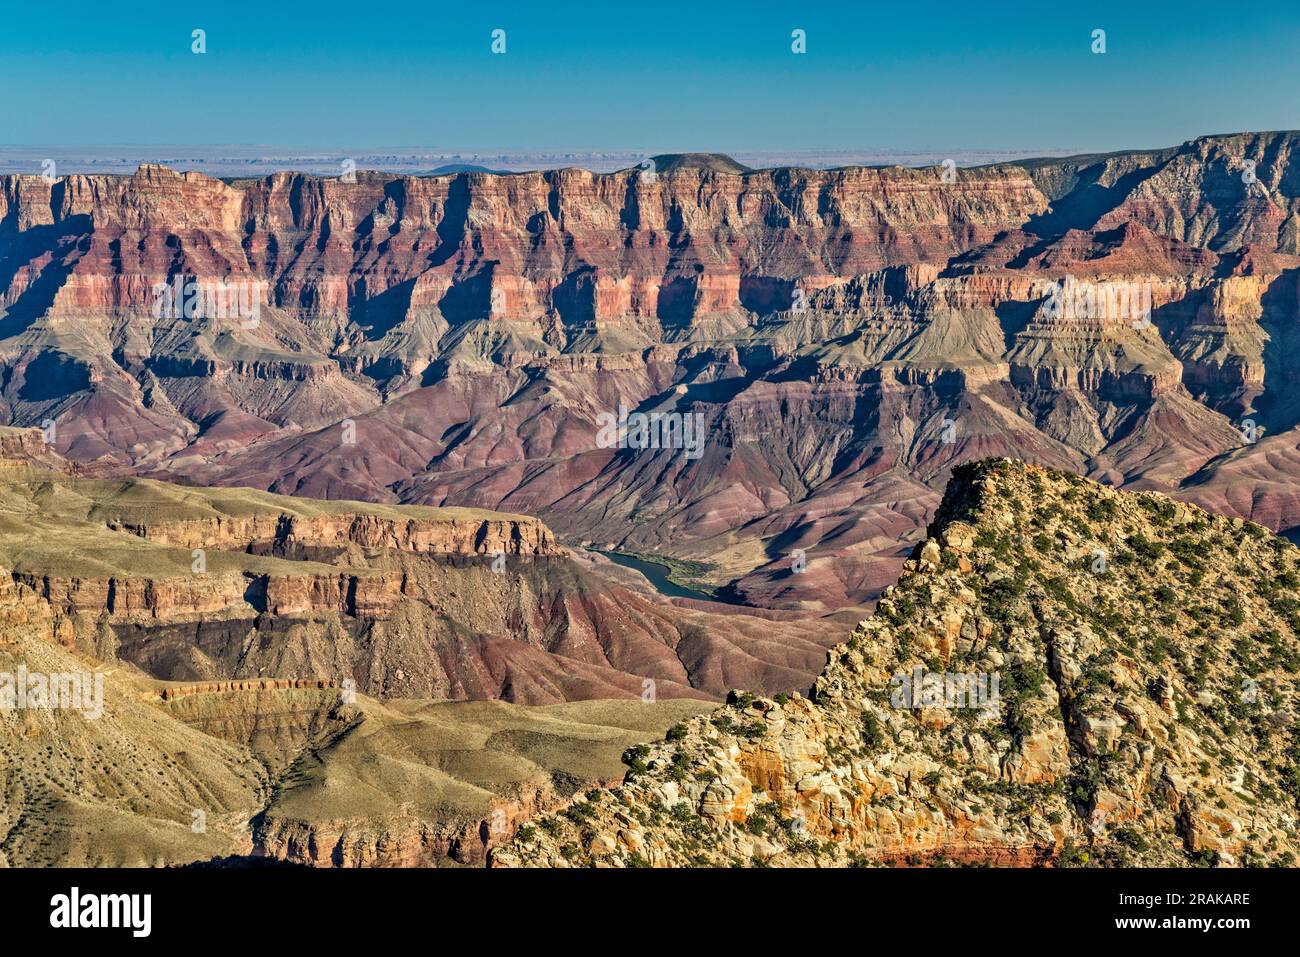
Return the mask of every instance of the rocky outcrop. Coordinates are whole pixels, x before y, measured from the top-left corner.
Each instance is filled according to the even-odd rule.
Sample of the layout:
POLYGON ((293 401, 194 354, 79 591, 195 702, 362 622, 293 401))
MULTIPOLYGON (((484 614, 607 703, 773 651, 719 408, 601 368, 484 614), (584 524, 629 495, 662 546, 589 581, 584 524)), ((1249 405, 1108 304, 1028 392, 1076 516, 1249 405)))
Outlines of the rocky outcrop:
POLYGON ((560 814, 541 817, 491 856, 497 866, 640 865, 825 865, 914 863, 1224 865, 1296 863, 1296 738, 1291 710, 1300 662, 1300 615, 1291 593, 1300 573, 1300 551, 1256 525, 1212 515, 1158 495, 1118 493, 1075 476, 992 459, 957 470, 926 542, 914 551, 901 578, 844 645, 836 647, 807 698, 734 693, 728 707, 671 729, 665 742, 628 751, 629 773, 620 788, 589 791, 560 814))
POLYGON ((467 557, 499 554, 526 557, 556 556, 562 553, 549 529, 537 519, 521 516, 477 518, 471 510, 437 509, 438 518, 420 518, 427 510, 413 509, 398 517, 370 514, 300 515, 270 512, 253 516, 221 516, 199 520, 168 521, 146 524, 122 523, 114 525, 160 545, 184 548, 198 547, 241 550, 262 546, 292 549, 299 546, 331 549, 351 544, 370 549, 395 549, 420 554, 467 557))
POLYGON ((282 616, 309 616, 330 613, 358 618, 376 619, 387 618, 402 597, 400 580, 376 574, 249 575, 216 575, 200 574, 162 579, 108 578, 70 578, 21 572, 14 574, 13 579, 48 602, 62 616, 84 615, 108 622, 151 621, 176 623, 218 615, 240 618, 264 612, 282 616))
MULTIPOLYGON (((517 795, 492 799, 486 814, 477 819, 470 815, 458 820, 430 820, 398 813, 348 820, 287 820, 272 816, 262 820, 255 837, 253 854, 304 866, 329 868, 400 867, 431 867, 450 860, 458 864, 483 866, 491 849, 511 839, 521 825, 534 816, 567 803, 569 796, 559 794, 550 782, 526 786, 517 795)), ((582 783, 594 786, 613 782, 592 781, 582 783)))
POLYGON ((56 613, 40 588, 34 587, 6 570, 0 568, 0 647, 15 643, 17 635, 24 634, 35 635, 48 642, 65 646, 73 644, 74 633, 71 623, 67 618, 56 613))
POLYGON ((164 701, 171 701, 197 694, 220 694, 292 689, 324 689, 338 687, 338 683, 322 679, 258 678, 235 681, 224 681, 168 685, 155 692, 144 692, 142 697, 164 701))
POLYGON ((22 428, 0 427, 0 468, 23 468, 35 466, 77 474, 78 468, 76 464, 68 461, 54 451, 52 439, 39 428, 22 428))

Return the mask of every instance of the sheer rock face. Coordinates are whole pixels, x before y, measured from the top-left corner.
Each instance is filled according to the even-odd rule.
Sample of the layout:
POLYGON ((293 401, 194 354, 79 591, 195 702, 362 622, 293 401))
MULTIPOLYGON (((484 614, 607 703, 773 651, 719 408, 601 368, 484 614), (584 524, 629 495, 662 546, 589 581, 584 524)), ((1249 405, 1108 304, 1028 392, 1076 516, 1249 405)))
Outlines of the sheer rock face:
POLYGON ((445 519, 431 520, 414 517, 390 517, 362 514, 315 516, 272 514, 245 517, 227 516, 197 521, 180 521, 141 525, 123 524, 123 529, 160 545, 187 548, 203 546, 238 550, 251 548, 255 543, 274 541, 289 549, 296 547, 335 548, 351 545, 377 549, 398 549, 419 554, 467 557, 499 554, 526 557, 556 556, 562 553, 549 529, 540 521, 523 516, 477 519, 468 514, 461 518, 451 509, 445 519))
POLYGON ((1256 525, 1213 515, 1156 494, 1120 493, 1069 474, 992 459, 956 471, 931 530, 876 609, 830 657, 809 695, 777 699, 734 693, 730 706, 675 727, 664 742, 628 752, 632 768, 620 788, 587 792, 561 814, 543 816, 492 855, 495 866, 841 865, 946 861, 985 864, 1295 864, 1298 749, 1292 706, 1300 667, 1300 551, 1256 525))
POLYGON ((677 157, 661 170, 595 174, 579 170, 412 178, 360 172, 353 183, 291 173, 230 182, 148 165, 132 176, 0 177, 0 415, 15 425, 52 424, 48 444, 94 472, 137 473, 331 498, 476 507, 538 515, 566 542, 596 541, 713 564, 712 583, 769 608, 825 610, 875 598, 930 517, 953 465, 993 454, 1015 457, 1138 488, 1160 489, 1285 530, 1300 526, 1300 495, 1280 462, 1296 447, 1300 213, 1294 132, 1205 137, 1177 148, 1019 163, 945 173, 944 169, 741 170, 716 159, 677 157), (675 449, 619 450, 599 441, 599 417, 623 407, 702 416, 704 447, 692 458, 675 449), (807 554, 807 574, 789 574, 792 550, 807 554), (189 309, 184 287, 191 278, 205 291, 189 309))
POLYGON ((40 429, 31 428, 0 427, 0 462, 6 468, 16 468, 25 465, 42 465, 72 474, 76 472, 76 466, 64 459, 55 452, 40 429))

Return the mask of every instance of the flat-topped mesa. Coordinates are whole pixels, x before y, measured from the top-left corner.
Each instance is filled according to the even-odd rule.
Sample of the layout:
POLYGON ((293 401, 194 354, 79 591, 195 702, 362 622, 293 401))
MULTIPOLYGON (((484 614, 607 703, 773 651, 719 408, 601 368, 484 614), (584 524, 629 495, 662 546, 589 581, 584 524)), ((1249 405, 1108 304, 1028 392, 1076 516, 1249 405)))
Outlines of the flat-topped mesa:
POLYGON ((655 155, 636 168, 640 171, 653 171, 659 173, 675 173, 684 170, 705 170, 728 175, 742 175, 753 171, 726 154, 694 152, 692 153, 675 153, 655 155))
POLYGON ((164 579, 142 578, 83 578, 16 570, 12 576, 14 581, 40 595, 58 615, 71 617, 84 615, 98 618, 103 615, 110 620, 173 618, 178 620, 226 612, 233 606, 242 605, 248 584, 243 575, 189 575, 164 579))
MULTIPOLYGON (((345 316, 360 304, 395 289, 408 315, 438 310, 449 319, 533 319, 554 312, 574 326, 601 319, 640 318, 671 327, 744 308, 742 278, 842 278, 896 263, 945 260, 1043 212, 1047 202, 1023 169, 1012 166, 964 171, 950 184, 933 169, 766 170, 734 175, 703 165, 679 165, 649 178, 636 170, 607 174, 564 170, 497 176, 471 173, 429 178, 360 173, 355 184, 294 173, 230 183, 152 165, 131 176, 73 175, 49 184, 37 177, 0 177, 0 221, 11 220, 20 229, 87 224, 88 248, 78 250, 53 297, 51 316, 93 309, 149 315, 156 285, 181 274, 203 279, 269 284, 276 307, 345 316), (466 277, 449 256, 445 267, 428 269, 429 251, 451 242, 486 266, 466 277), (311 268, 297 266, 274 254, 290 237, 317 236, 311 268), (358 268, 356 236, 384 242, 386 269, 358 268), (653 236, 679 235, 698 254, 683 257, 653 236), (172 249, 168 235, 203 235, 203 241, 172 249), (574 255, 556 258, 548 250, 570 248, 574 255), (822 247, 834 244, 833 269, 822 247), (766 237, 783 236, 775 248, 766 237)), ((0 306, 18 301, 36 278, 20 270, 8 289, 0 290, 0 306)))
POLYGON ((371 549, 394 549, 421 554, 468 557, 501 554, 524 557, 547 557, 563 554, 549 527, 537 519, 526 516, 477 517, 468 509, 446 509, 446 518, 398 517, 360 513, 317 515, 275 513, 247 516, 220 516, 202 519, 148 523, 123 522, 112 526, 160 545, 184 548, 217 548, 243 550, 260 543, 325 547, 355 545, 371 549))
POLYGON ((13 569, 5 577, 44 600, 57 616, 111 622, 174 623, 213 619, 246 620, 265 614, 293 617, 341 616, 369 620, 386 618, 408 594, 408 573, 419 574, 435 559, 465 559, 486 569, 498 555, 522 562, 558 558, 564 554, 547 525, 528 516, 464 508, 440 508, 297 499, 244 489, 201 489, 139 479, 90 479, 64 475, 20 461, 0 479, 0 553, 13 569))
POLYGON ((296 498, 239 486, 201 487, 137 478, 86 478, 20 467, 0 477, 0 624, 35 624, 34 637, 99 657, 116 658, 164 681, 271 675, 294 678, 352 674, 366 693, 381 697, 504 699, 536 704, 593 698, 640 698, 645 678, 656 681, 660 698, 720 698, 723 673, 771 690, 807 685, 819 667, 824 648, 836 640, 833 623, 785 615, 788 629, 775 641, 765 615, 676 608, 650 590, 624 584, 627 576, 568 554, 543 523, 527 516, 488 510, 296 498), (693 635, 711 633, 737 665, 718 666, 715 651, 694 648, 693 635))
POLYGON ((67 461, 44 445, 39 429, 0 428, 0 481, 13 484, 9 492, 15 504, 0 506, 0 516, 10 507, 33 510, 37 514, 100 525, 109 530, 133 535, 164 548, 188 549, 203 548, 248 552, 260 544, 336 548, 351 545, 373 550, 396 550, 425 555, 456 557, 508 556, 526 558, 546 558, 565 554, 549 527, 534 516, 473 508, 390 505, 345 500, 321 501, 243 489, 179 486, 147 479, 96 479, 81 477, 67 461))

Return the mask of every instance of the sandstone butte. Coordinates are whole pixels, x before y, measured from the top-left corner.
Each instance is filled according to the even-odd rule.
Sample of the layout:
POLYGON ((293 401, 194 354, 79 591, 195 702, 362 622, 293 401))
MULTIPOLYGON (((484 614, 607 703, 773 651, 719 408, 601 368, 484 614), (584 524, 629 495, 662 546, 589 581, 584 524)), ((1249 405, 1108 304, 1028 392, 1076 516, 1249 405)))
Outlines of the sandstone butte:
POLYGON ((1300 660, 1299 550, 1256 524, 1214 515, 1155 493, 1121 493, 1070 474, 996 458, 958 468, 929 531, 877 608, 830 657, 808 696, 733 694, 729 706, 673 727, 663 742, 631 749, 622 786, 588 791, 559 813, 542 815, 491 854, 496 866, 858 866, 914 864, 1169 866, 1296 865, 1300 746, 1293 713, 1300 660), (1000 693, 993 707, 962 708, 896 699, 894 676, 915 670, 1000 675, 1000 693))
POLYGON ((540 516, 565 544, 588 542, 700 563, 702 581, 747 604, 816 614, 876 599, 931 518, 954 465, 991 455, 1013 456, 1133 489, 1154 489, 1285 532, 1300 525, 1296 376, 1300 223, 1295 132, 1205 136, 1176 147, 965 168, 947 183, 940 168, 744 169, 716 157, 661 157, 655 170, 597 174, 574 169, 506 175, 470 172, 419 178, 359 172, 355 184, 294 173, 228 181, 146 165, 133 175, 0 176, 0 398, 11 425, 52 425, 52 447, 92 474, 136 474, 329 498, 475 507, 540 516), (596 417, 621 405, 704 415, 706 443, 700 458, 598 447, 596 417), (260 290, 257 321, 154 313, 153 287, 189 277, 260 290), (1057 309, 1052 291, 1071 281, 1079 294, 1057 309), (789 574, 794 549, 808 555, 804 574, 789 574))

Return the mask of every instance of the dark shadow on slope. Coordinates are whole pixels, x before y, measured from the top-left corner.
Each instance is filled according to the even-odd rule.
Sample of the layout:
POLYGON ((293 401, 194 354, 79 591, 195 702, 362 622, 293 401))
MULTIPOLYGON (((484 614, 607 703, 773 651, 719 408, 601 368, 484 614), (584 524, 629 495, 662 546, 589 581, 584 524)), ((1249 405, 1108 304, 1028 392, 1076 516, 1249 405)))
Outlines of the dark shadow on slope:
POLYGON ((1010 352, 1019 333, 1023 332, 1039 308, 1039 302, 1023 302, 1008 300, 998 305, 995 311, 1004 338, 1004 354, 1010 352))
POLYGON ((90 368, 84 363, 63 353, 51 351, 42 351, 24 367, 22 384, 18 392, 18 398, 25 402, 43 402, 65 398, 69 395, 89 389, 91 385, 90 368))
POLYGON ((492 262, 479 272, 453 284, 442 297, 438 304, 440 312, 449 325, 456 327, 478 320, 489 318, 491 311, 491 291, 492 269, 496 264, 492 262))
POLYGON ((594 268, 585 266, 567 274, 563 280, 555 289, 552 295, 552 301, 564 326, 571 329, 592 327, 595 322, 596 289, 595 291, 596 275, 594 268))
POLYGON ((381 339, 405 319, 410 307, 416 281, 413 277, 368 297, 365 279, 358 283, 354 298, 349 303, 349 310, 354 323, 363 330, 367 339, 373 341, 381 339))
POLYGON ((455 177, 449 187, 444 213, 436 229, 439 240, 439 244, 430 257, 429 264, 432 269, 444 264, 452 258, 461 247, 467 230, 470 195, 468 175, 462 174, 455 177))
POLYGON ((1025 231, 1041 237, 1059 236, 1071 229, 1091 230, 1099 219, 1118 206, 1134 189, 1161 169, 1161 164, 1134 170, 1121 176, 1109 187, 1097 182, 1105 171, 1105 164, 1099 164, 1080 171, 1080 184, 1052 204, 1046 212, 1032 216, 1024 226, 1025 231))
POLYGON ((51 226, 37 227, 19 234, 10 243, 0 231, 0 290, 7 289, 19 271, 44 252, 51 251, 51 260, 40 272, 35 280, 10 307, 0 324, 0 338, 8 338, 23 331, 48 311, 77 261, 89 246, 90 216, 74 216, 70 220, 51 226))

